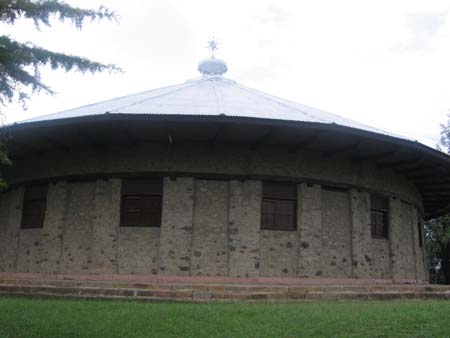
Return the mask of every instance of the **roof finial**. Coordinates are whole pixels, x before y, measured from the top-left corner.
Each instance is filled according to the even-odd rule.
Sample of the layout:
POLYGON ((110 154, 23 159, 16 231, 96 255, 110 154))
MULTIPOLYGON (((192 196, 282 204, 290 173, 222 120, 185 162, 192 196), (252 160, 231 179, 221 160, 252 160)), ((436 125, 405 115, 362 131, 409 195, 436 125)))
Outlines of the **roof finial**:
POLYGON ((198 67, 198 71, 205 76, 220 76, 227 72, 227 67, 226 63, 222 60, 215 58, 215 53, 218 48, 219 42, 214 36, 208 42, 206 47, 211 51, 211 57, 200 62, 198 67))
POLYGON ((207 47, 211 52, 211 58, 215 58, 215 52, 218 48, 218 45, 221 43, 214 37, 212 37, 208 42, 207 47))

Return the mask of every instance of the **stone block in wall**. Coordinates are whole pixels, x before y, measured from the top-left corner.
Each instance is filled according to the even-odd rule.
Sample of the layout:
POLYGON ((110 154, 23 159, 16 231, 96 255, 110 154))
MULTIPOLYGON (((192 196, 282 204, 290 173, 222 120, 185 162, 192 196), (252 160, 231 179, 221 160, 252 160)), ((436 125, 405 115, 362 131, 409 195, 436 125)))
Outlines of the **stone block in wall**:
POLYGON ((262 230, 261 229, 260 242, 260 268, 259 277, 293 277, 297 276, 298 262, 297 250, 298 246, 298 235, 297 231, 262 230))
POLYGON ((168 178, 164 178, 162 215, 160 241, 159 264, 159 273, 169 275, 190 275, 192 234, 193 228, 194 183, 194 178, 184 178, 180 177, 175 179, 168 178))
POLYGON ((260 261, 260 228, 261 206, 261 197, 262 189, 260 181, 252 181, 230 181, 230 194, 229 207, 228 230, 229 254, 229 275, 232 277, 256 277, 259 275, 260 261))
MULTIPOLYGON (((413 207, 412 214, 412 223, 413 241, 413 245, 415 257, 416 269, 416 277, 418 281, 422 281, 426 280, 425 264, 424 251, 424 246, 421 247, 419 237, 420 236, 418 226, 419 228, 419 221, 422 227, 423 227, 422 223, 420 219, 420 214, 416 207, 413 207)), ((422 238, 422 243, 424 243, 423 236, 422 238)))
POLYGON ((40 228, 32 229, 21 229, 19 235, 18 247, 17 254, 17 262, 16 271, 19 272, 32 273, 36 273, 40 272, 41 258, 42 244, 41 239, 42 229, 40 228))
POLYGON ((391 249, 392 271, 394 279, 416 279, 415 264, 415 260, 413 248, 413 237, 412 224, 413 220, 412 205, 403 202, 397 198, 390 198, 390 239, 391 249))
POLYGON ((360 278, 378 278, 387 279, 392 278, 391 266, 390 243, 389 239, 372 238, 371 231, 370 215, 371 211, 371 197, 369 193, 352 189, 350 192, 352 221, 352 253, 353 277, 360 278))
POLYGON ((372 238, 370 246, 368 252, 371 254, 367 254, 366 261, 370 259, 369 264, 369 273, 366 277, 378 278, 385 279, 391 279, 392 277, 391 259, 390 250, 390 243, 389 239, 372 238))
POLYGON ((158 274, 158 259, 160 240, 160 228, 152 227, 119 227, 118 263, 119 273, 124 274, 158 274))
POLYGON ((369 264, 372 259, 370 250, 371 244, 370 212, 370 194, 366 192, 362 192, 351 188, 350 193, 350 203, 352 226, 352 271, 353 277, 360 278, 367 278, 370 274, 370 268, 369 264))
POLYGON ((63 245, 60 272, 63 273, 86 274, 90 273, 90 269, 92 262, 91 247, 92 249, 92 222, 94 215, 95 201, 96 181, 90 181, 88 182, 77 182, 68 184, 68 191, 69 189, 67 208, 63 232, 63 245))
POLYGON ((108 180, 98 180, 96 184, 94 212, 94 216, 92 222, 92 247, 91 252, 92 258, 91 273, 98 274, 112 274, 118 272, 118 263, 117 259, 118 251, 118 237, 120 218, 121 188, 121 180, 117 179, 110 179, 108 180))
POLYGON ((195 196, 193 222, 192 254, 191 257, 191 275, 225 276, 228 275, 228 225, 229 181, 195 180, 195 196))
POLYGON ((336 277, 352 277, 352 272, 351 260, 352 258, 352 225, 350 213, 350 206, 349 193, 346 191, 333 190, 322 188, 322 194, 321 198, 322 208, 322 257, 323 261, 322 268, 323 276, 336 277))
POLYGON ((16 272, 18 248, 19 242, 23 200, 24 188, 18 188, 2 194, 1 201, 0 222, 0 271, 11 272, 16 272))
POLYGON ((323 276, 322 261, 322 217, 321 194, 321 185, 310 185, 303 183, 298 186, 298 233, 299 237, 298 250, 298 276, 304 277, 323 276))
POLYGON ((43 273, 59 273, 60 269, 60 263, 61 257, 63 240, 62 242, 67 203, 67 187, 68 183, 63 181, 55 184, 49 184, 47 196, 47 203, 45 219, 43 228, 41 232, 41 258, 40 271, 43 273))

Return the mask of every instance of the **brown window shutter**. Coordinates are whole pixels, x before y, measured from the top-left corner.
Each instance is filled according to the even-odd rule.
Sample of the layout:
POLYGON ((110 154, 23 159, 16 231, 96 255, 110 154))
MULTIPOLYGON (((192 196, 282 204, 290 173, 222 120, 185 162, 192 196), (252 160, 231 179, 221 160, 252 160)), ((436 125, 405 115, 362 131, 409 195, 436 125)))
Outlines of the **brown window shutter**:
POLYGON ((371 226, 371 238, 389 239, 389 201, 387 197, 383 196, 375 195, 371 195, 371 212, 370 216, 371 226))
POLYGON ((277 182, 263 182, 263 192, 261 208, 261 229, 270 230, 286 230, 291 231, 296 230, 297 210, 297 187, 295 183, 277 182))
POLYGON ((122 185, 121 219, 120 225, 126 227, 160 227, 161 223, 162 207, 162 179, 145 180, 139 179, 137 180, 123 180, 122 185))

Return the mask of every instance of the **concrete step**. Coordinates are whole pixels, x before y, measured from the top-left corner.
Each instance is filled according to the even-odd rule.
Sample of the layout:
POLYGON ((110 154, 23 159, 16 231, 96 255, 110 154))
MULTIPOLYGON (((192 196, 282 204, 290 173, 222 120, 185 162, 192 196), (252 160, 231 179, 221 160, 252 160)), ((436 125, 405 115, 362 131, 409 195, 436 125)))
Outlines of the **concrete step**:
POLYGON ((74 279, 51 279, 21 276, 16 278, 10 274, 7 278, 0 278, 0 294, 7 295, 16 295, 50 297, 86 298, 105 299, 124 299, 203 302, 214 301, 269 301, 330 300, 352 299, 367 300, 418 299, 450 299, 450 286, 418 284, 382 284, 350 285, 314 285, 274 284, 248 283, 244 281, 240 284, 234 283, 228 283, 225 277, 223 281, 205 282, 204 278, 197 280, 191 278, 184 282, 167 282, 163 279, 159 282, 154 280, 150 282, 140 281, 114 280, 100 279, 96 280, 74 279))

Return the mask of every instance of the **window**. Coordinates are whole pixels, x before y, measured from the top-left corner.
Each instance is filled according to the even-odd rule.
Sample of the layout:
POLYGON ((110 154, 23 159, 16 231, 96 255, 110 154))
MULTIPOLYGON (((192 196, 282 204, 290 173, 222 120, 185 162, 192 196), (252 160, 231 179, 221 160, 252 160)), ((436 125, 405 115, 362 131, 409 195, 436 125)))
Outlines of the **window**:
POLYGON ((262 210, 261 217, 261 229, 272 230, 296 230, 297 190, 296 184, 290 183, 268 182, 263 182, 262 210))
POLYGON ((160 227, 161 221, 162 199, 162 179, 155 179, 153 180, 123 180, 122 187, 121 216, 120 225, 126 227, 160 227))
POLYGON ((372 238, 377 238, 388 239, 389 235, 388 236, 389 226, 388 227, 389 219, 389 201, 387 197, 372 195, 371 198, 371 232, 372 238))
POLYGON ((25 188, 24 198, 22 212, 22 216, 21 225, 22 229, 41 228, 43 227, 44 223, 46 208, 46 203, 48 186, 45 184, 41 185, 37 185, 29 186, 25 188))

